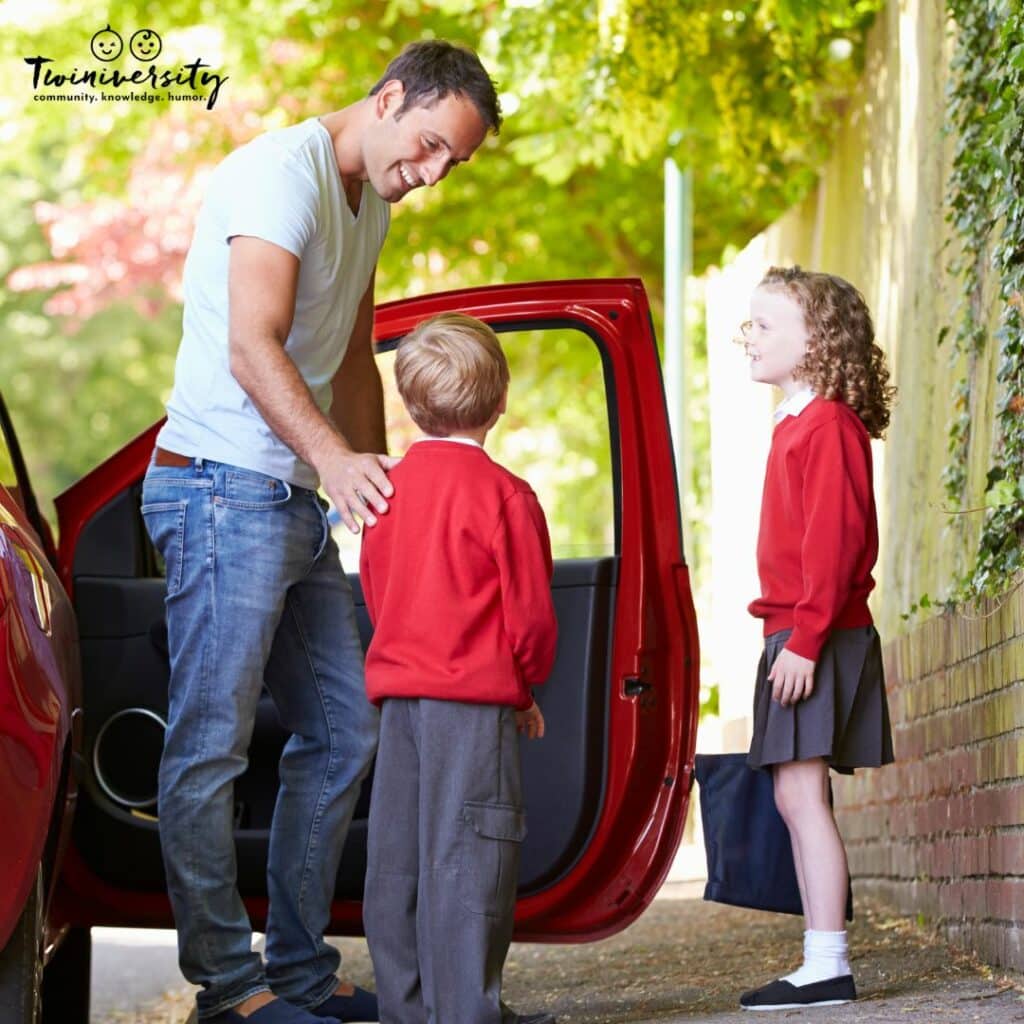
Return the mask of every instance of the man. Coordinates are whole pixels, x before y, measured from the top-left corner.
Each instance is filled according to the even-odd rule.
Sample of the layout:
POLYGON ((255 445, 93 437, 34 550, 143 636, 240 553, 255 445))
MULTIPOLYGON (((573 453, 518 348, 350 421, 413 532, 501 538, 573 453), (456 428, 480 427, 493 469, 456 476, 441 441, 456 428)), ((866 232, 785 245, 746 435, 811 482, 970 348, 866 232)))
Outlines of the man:
POLYGON ((412 44, 395 59, 367 97, 343 109, 259 137, 228 156, 213 173, 185 265, 183 335, 168 412, 144 486, 142 515, 167 568, 167 612, 171 665, 169 719, 160 777, 160 832, 184 975, 202 988, 197 1000, 199 1020, 227 1024, 323 1024, 323 1020, 376 1021, 376 998, 337 979, 338 953, 323 940, 343 839, 377 742, 378 717, 364 693, 362 659, 350 593, 316 488, 320 482, 350 530, 375 523, 389 496, 381 382, 371 349, 375 267, 389 222, 389 206, 417 187, 436 184, 501 126, 495 87, 473 52, 437 40, 412 44), (269 846, 266 964, 251 949, 251 928, 237 889, 233 839, 233 782, 244 770, 258 699, 265 683, 290 738, 284 750, 269 846))

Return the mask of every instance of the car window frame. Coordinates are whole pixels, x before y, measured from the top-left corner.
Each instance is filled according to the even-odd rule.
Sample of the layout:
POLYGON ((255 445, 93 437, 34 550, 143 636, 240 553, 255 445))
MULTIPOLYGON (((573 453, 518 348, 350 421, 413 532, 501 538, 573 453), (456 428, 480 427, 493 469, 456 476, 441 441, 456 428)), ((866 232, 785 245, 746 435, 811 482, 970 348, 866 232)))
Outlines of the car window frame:
MULTIPOLYGON (((622 495, 621 446, 619 416, 616 394, 614 369, 611 358, 603 339, 589 324, 573 318, 545 318, 505 321, 499 318, 491 319, 481 317, 497 335, 549 330, 573 330, 588 337, 596 348, 601 362, 606 408, 610 457, 614 527, 614 544, 612 553, 606 557, 620 558, 622 550, 622 495)), ((374 346, 374 356, 393 351, 406 334, 400 334, 379 339, 374 346)))
POLYGON ((2 393, 0 391, 0 431, 10 454, 18 490, 17 495, 12 495, 13 499, 23 512, 29 524, 36 534, 51 564, 55 564, 55 552, 51 550, 50 533, 44 521, 31 483, 15 429, 2 393))

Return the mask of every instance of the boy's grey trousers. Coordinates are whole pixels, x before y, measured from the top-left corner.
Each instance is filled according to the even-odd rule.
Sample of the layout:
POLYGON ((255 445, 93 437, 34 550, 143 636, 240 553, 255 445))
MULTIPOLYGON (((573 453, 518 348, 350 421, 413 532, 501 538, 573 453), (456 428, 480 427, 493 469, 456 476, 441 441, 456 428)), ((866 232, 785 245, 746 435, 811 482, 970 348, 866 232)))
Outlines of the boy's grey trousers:
POLYGON ((501 1004, 501 972, 512 934, 520 845, 525 833, 515 715, 512 708, 426 699, 385 699, 369 820, 368 865, 364 902, 364 921, 377 984, 381 1024, 498 1024, 516 1019, 501 1004))

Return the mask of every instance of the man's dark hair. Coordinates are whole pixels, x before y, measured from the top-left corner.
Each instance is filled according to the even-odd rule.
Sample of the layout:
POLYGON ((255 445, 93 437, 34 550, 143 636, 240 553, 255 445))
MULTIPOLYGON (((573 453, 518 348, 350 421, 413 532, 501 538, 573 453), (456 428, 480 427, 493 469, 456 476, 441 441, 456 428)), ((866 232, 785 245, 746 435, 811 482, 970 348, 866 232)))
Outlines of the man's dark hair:
POLYGON ((500 105, 494 84, 475 53, 470 49, 441 40, 426 40, 408 44, 398 56, 391 61, 381 78, 370 91, 369 95, 375 95, 388 81, 399 80, 405 89, 403 103, 396 114, 396 118, 415 106, 431 107, 450 94, 462 95, 473 103, 488 129, 498 134, 502 119, 500 105))

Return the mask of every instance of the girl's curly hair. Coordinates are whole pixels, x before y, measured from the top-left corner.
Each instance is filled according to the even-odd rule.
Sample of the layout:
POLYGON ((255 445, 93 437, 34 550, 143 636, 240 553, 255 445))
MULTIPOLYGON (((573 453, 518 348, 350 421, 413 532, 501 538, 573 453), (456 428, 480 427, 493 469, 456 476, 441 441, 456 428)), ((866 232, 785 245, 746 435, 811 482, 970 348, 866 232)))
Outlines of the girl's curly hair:
POLYGON ((872 437, 882 437, 890 419, 890 407, 897 390, 888 384, 889 376, 883 351, 876 345, 872 317, 863 296, 851 283, 834 275, 792 267, 770 267, 758 287, 780 289, 793 298, 801 307, 809 334, 806 355, 794 372, 794 376, 808 383, 821 398, 842 401, 855 411, 872 437))

